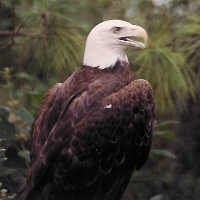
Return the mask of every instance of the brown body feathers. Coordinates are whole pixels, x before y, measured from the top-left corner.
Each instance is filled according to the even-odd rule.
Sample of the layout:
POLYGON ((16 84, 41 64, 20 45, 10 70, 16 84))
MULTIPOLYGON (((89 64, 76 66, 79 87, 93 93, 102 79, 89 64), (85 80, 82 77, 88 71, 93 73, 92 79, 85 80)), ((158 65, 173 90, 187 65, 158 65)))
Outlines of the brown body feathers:
POLYGON ((39 113, 34 122, 32 129, 32 145, 31 156, 32 164, 24 191, 21 196, 21 200, 120 200, 130 179, 132 173, 135 169, 139 169, 143 165, 147 158, 151 147, 152 131, 154 116, 154 105, 151 87, 147 81, 143 80, 132 80, 128 64, 117 62, 114 67, 102 70, 85 66, 83 66, 71 75, 64 83, 56 85, 48 91, 45 97, 39 113))

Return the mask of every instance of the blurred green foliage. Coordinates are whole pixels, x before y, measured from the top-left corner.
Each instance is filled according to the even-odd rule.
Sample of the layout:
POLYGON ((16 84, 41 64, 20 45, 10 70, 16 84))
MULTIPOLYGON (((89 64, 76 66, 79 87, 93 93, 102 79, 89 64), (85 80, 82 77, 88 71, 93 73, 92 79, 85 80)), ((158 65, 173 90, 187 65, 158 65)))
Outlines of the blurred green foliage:
POLYGON ((151 198, 149 199, 152 200, 162 200, 163 195, 157 195, 151 198))
MULTIPOLYGON (((198 156, 198 139, 196 129, 187 130, 187 127, 181 130, 182 136, 176 128, 181 127, 193 117, 198 120, 198 114, 194 114, 198 109, 200 79, 200 2, 196 0, 173 0, 169 1, 149 0, 115 0, 99 0, 95 1, 89 0, 62 0, 58 1, 54 0, 0 0, 0 103, 3 107, 0 111, 0 122, 4 127, 0 129, 0 167, 1 173, 0 180, 4 185, 0 184, 0 199, 15 198, 17 183, 21 183, 23 175, 18 169, 23 169, 29 165, 29 161, 30 133, 31 125, 40 105, 45 91, 55 83, 64 81, 75 69, 81 65, 85 40, 90 29, 96 24, 103 20, 116 18, 126 20, 134 24, 138 24, 144 27, 149 34, 148 48, 142 51, 131 49, 128 53, 131 67, 137 78, 147 79, 153 86, 156 105, 156 115, 160 120, 156 124, 154 133, 153 148, 150 158, 145 168, 135 174, 124 197, 124 200, 136 199, 141 200, 167 200, 172 199, 187 200, 198 199, 200 195, 198 165, 194 170, 191 166, 196 165, 194 155, 198 156), (5 186, 10 190, 4 195, 1 191, 5 186), (21 165, 17 169, 13 164, 13 160, 21 165), (8 155, 2 149, 7 149, 8 155), (182 175, 176 172, 182 170, 182 175), (186 145, 189 137, 190 144, 186 145), (192 105, 196 105, 191 112, 192 105), (196 150, 192 149, 194 143, 196 150), (187 165, 182 163, 187 161, 187 165), (8 180, 8 175, 12 178, 8 180), (191 134, 187 133, 193 130, 191 134)), ((192 127, 193 119, 187 126, 192 127)))
MULTIPOLYGON (((192 82, 196 79, 196 75, 190 66, 185 65, 186 61, 186 56, 175 41, 181 30, 176 30, 178 26, 186 35, 186 28, 189 32, 197 30, 195 28, 191 29, 191 23, 185 24, 181 27, 179 27, 178 22, 173 18, 181 12, 176 11, 172 2, 168 4, 167 3, 159 6, 152 1, 140 1, 136 2, 119 0, 114 2, 109 0, 101 1, 94 1, 84 0, 79 4, 72 1, 62 1, 58 2, 53 0, 31 1, 19 0, 14 3, 8 0, 5 5, 9 6, 13 11, 13 28, 16 36, 4 37, 6 41, 10 39, 12 48, 16 55, 15 68, 19 72, 24 72, 36 74, 40 79, 53 82, 65 80, 68 75, 78 67, 81 63, 84 47, 84 41, 89 30, 94 24, 105 19, 118 18, 127 20, 133 23, 138 23, 144 26, 147 30, 149 34, 149 45, 147 49, 143 51, 130 51, 130 60, 132 65, 133 71, 138 71, 137 76, 149 80, 154 88, 156 103, 156 112, 163 114, 174 112, 176 103, 181 104, 183 108, 187 98, 191 96, 195 98, 194 86, 192 82), (174 10, 174 12, 169 11, 174 10)), ((198 19, 194 16, 193 22, 193 27, 198 27, 198 19)), ((188 16, 184 13, 180 14, 187 21, 188 16)))

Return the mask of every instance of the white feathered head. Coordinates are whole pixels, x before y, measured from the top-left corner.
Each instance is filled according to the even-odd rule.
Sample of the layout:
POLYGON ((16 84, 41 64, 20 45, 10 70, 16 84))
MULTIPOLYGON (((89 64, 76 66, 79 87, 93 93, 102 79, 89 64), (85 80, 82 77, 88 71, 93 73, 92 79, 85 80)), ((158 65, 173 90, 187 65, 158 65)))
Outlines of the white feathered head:
POLYGON ((137 25, 133 25, 128 22, 120 20, 109 20, 101 23, 95 26, 90 32, 87 38, 86 45, 85 44, 84 63, 82 64, 93 67, 98 67, 102 69, 113 66, 118 60, 128 62, 127 56, 125 51, 128 47, 145 48, 146 43, 148 38, 146 31, 141 27, 137 25), (138 38, 143 39, 143 42, 138 40, 138 38))

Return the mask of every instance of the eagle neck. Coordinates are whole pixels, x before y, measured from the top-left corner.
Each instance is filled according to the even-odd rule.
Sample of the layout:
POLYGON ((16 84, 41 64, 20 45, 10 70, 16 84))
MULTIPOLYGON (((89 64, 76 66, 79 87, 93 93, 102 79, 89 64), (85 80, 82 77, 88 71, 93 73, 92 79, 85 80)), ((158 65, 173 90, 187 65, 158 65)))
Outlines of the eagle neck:
POLYGON ((120 62, 124 62, 128 63, 128 59, 125 50, 116 46, 112 45, 110 45, 106 46, 100 43, 96 44, 92 43, 86 43, 86 48, 85 48, 83 64, 85 66, 89 66, 95 68, 103 69, 108 68, 115 66, 118 61, 120 62))

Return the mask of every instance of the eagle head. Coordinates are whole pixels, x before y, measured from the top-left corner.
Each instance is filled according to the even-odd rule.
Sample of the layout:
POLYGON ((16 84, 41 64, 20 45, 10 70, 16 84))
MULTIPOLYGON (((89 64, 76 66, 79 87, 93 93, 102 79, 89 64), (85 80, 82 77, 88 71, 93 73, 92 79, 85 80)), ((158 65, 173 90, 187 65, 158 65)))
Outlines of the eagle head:
POLYGON ((84 58, 84 65, 95 67, 102 69, 114 66, 117 61, 128 62, 128 59, 126 54, 126 50, 128 47, 145 48, 148 39, 147 32, 141 26, 135 25, 125 21, 119 20, 108 20, 96 25, 90 32, 87 38, 85 47, 84 58))

